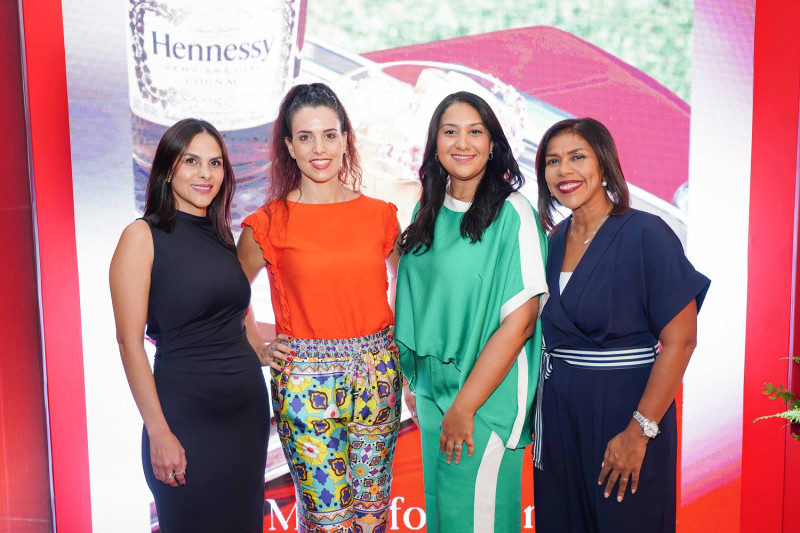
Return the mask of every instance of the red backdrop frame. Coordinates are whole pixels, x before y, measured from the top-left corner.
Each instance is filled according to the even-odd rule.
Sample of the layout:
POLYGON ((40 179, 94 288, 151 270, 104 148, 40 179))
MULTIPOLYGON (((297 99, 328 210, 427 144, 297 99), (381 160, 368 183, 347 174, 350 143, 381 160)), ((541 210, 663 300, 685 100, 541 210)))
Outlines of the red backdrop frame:
POLYGON ((0 360, 0 531, 37 531, 52 527, 47 429, 45 417, 43 374, 40 344, 38 294, 36 270, 34 226, 28 163, 28 136, 26 120, 19 16, 17 2, 0 2, 0 73, 0 115, 3 121, 3 141, 0 145, 0 159, 4 166, 3 193, 0 197, 0 222, 3 252, 0 256, 0 303, 0 337, 5 343, 0 360))
MULTIPOLYGON (((800 96, 800 6, 793 2, 759 2, 756 7, 755 37, 752 165, 744 406, 741 531, 790 531, 797 526, 800 510, 789 498, 800 493, 800 444, 790 440, 780 421, 752 424, 753 418, 776 410, 776 406, 759 393, 764 381, 783 383, 799 377, 790 375, 790 363, 780 359, 800 344, 791 328, 800 326, 800 317, 792 309, 795 273, 794 252, 798 237, 795 231, 796 201, 782 201, 790 190, 794 199, 797 185, 798 107, 800 96), (782 432, 778 438, 769 425, 782 432)), ((77 265, 74 224, 64 44, 60 0, 21 0, 27 73, 31 150, 41 276, 42 324, 47 371, 56 527, 61 531, 91 531, 91 514, 85 403, 77 265)), ((3 302, 4 313, 12 304, 3 302)))
POLYGON ((800 341, 792 332, 800 320, 792 307, 795 275, 795 260, 798 172, 798 119, 800 96, 800 2, 757 2, 755 22, 753 112, 749 228, 748 270, 743 422, 741 532, 775 531, 796 532, 800 523, 796 499, 800 488, 800 443, 792 440, 784 421, 752 422, 759 416, 777 412, 780 406, 759 393, 766 382, 786 384, 790 376, 791 363, 784 358, 800 341), (793 336, 795 346, 789 345, 793 336))
POLYGON ((72 181, 67 85, 61 0, 21 0, 27 83, 31 173, 33 177, 34 207, 37 225, 42 335, 46 366, 53 498, 56 530, 63 532, 91 532, 91 511, 87 433, 79 290, 72 181))

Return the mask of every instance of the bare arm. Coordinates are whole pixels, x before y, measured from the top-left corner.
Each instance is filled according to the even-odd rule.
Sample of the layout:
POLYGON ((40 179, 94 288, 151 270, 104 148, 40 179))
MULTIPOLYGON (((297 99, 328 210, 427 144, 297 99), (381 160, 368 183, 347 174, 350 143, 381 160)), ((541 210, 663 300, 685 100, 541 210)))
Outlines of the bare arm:
POLYGON ((440 438, 440 450, 446 452, 448 464, 454 456, 456 463, 460 462, 462 449, 459 447, 463 441, 467 444, 468 454, 471 458, 474 451, 474 443, 472 438, 475 413, 496 389, 511 369, 524 344, 533 333, 538 315, 538 296, 532 298, 508 315, 487 342, 481 352, 464 385, 457 395, 452 405, 445 414, 442 424, 442 432, 440 438))
MULTIPOLYGON (((398 234, 392 251, 386 260, 389 284, 389 301, 393 314, 395 311, 396 286, 398 267, 401 254, 400 245, 401 233, 398 221, 398 234)), ((403 375, 403 389, 402 396, 410 412, 412 420, 417 427, 419 427, 419 422, 416 409, 416 400, 415 395, 410 389, 407 379, 403 375)), ((391 347, 399 353, 399 350, 393 340, 391 347)))
POLYGON ((401 256, 400 249, 400 241, 399 222, 398 225, 398 236, 395 241, 392 251, 386 259, 386 263, 388 275, 389 291, 389 303, 393 313, 395 310, 396 285, 399 261, 401 256))
MULTIPOLYGON (((697 301, 693 300, 663 328, 660 336, 662 350, 652 367, 645 390, 636 409, 645 417, 659 423, 674 399, 696 344, 697 318, 697 301)), ((606 449, 598 483, 601 486, 606 481, 605 498, 609 497, 618 479, 620 483, 617 500, 622 502, 629 476, 631 480, 631 494, 636 492, 640 472, 649 439, 643 435, 640 424, 632 418, 627 427, 609 442, 606 449)))
MULTIPOLYGON (((244 321, 248 340, 256 352, 263 366, 269 366, 276 370, 283 370, 285 361, 290 360, 293 354, 288 346, 279 341, 289 340, 286 335, 279 335, 269 344, 265 344, 256 322, 251 304, 248 308, 244 321), (275 362, 276 358, 281 362, 275 362)), ((267 264, 259 244, 255 239, 252 227, 244 226, 237 245, 237 256, 248 281, 252 284, 259 273, 267 264)))
POLYGON ((147 315, 150 278, 154 255, 152 237, 147 222, 136 221, 124 230, 111 262, 109 277, 118 343, 123 365, 131 391, 142 418, 150 440, 151 461, 155 477, 161 481, 173 486, 186 483, 183 473, 172 477, 173 472, 185 472, 186 466, 185 452, 177 438, 172 434, 163 413, 143 343, 147 315))
POLYGON ((246 330, 248 341, 261 360, 262 366, 263 366, 267 363, 262 358, 260 351, 264 344, 263 338, 260 332, 256 322, 252 305, 248 305, 244 319, 244 323, 246 330))

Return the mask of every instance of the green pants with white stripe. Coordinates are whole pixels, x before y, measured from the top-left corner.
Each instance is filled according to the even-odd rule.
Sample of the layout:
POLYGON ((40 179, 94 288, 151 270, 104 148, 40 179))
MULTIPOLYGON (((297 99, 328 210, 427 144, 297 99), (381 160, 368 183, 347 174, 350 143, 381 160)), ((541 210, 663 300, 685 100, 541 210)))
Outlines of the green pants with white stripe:
POLYGON ((483 420, 492 414, 480 411, 475 415, 473 437, 475 447, 473 457, 468 457, 465 444, 460 463, 447 464, 445 453, 439 451, 440 427, 446 408, 450 406, 459 389, 462 374, 452 365, 447 365, 432 357, 418 360, 416 382, 416 403, 421 433, 427 529, 428 533, 505 533, 521 531, 521 480, 524 449, 507 449, 498 435, 489 428, 483 420))

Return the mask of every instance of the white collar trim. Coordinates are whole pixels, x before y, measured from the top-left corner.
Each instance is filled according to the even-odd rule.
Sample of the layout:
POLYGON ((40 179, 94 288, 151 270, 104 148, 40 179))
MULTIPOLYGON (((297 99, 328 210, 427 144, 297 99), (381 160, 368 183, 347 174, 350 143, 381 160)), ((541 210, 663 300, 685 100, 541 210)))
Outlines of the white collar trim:
POLYGON ((472 201, 468 202, 459 200, 453 197, 446 192, 444 201, 443 205, 447 208, 453 211, 458 212, 465 212, 470 208, 472 201))

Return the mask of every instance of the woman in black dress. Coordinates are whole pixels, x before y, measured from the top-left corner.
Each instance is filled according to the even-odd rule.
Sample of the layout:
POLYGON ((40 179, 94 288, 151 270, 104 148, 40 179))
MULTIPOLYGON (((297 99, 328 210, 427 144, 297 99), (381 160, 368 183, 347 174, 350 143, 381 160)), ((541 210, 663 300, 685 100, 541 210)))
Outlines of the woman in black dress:
POLYGON ((237 259, 230 227, 230 207, 234 188, 233 173, 222 138, 209 122, 188 118, 173 125, 159 141, 148 185, 145 216, 125 228, 111 263, 110 284, 120 352, 129 385, 144 422, 142 455, 145 477, 154 496, 161 532, 257 532, 263 528, 264 473, 269 425, 268 398, 258 356, 249 342, 243 319, 250 300, 250 287, 237 259), (154 368, 151 372, 143 344, 145 329, 156 345, 154 368))

